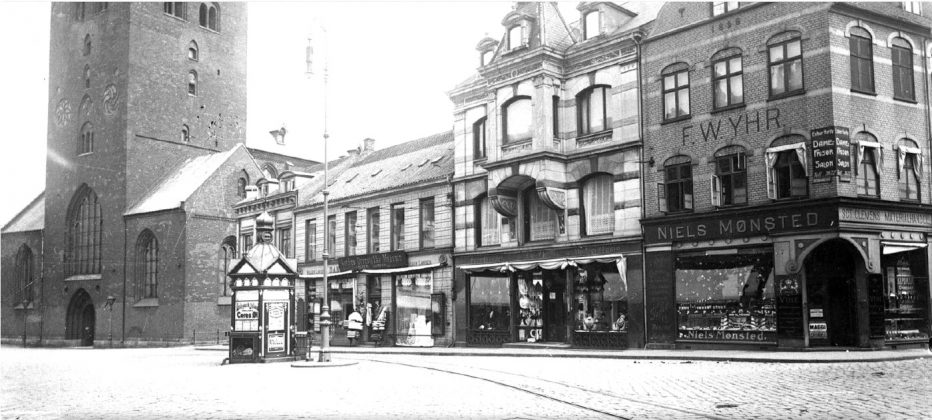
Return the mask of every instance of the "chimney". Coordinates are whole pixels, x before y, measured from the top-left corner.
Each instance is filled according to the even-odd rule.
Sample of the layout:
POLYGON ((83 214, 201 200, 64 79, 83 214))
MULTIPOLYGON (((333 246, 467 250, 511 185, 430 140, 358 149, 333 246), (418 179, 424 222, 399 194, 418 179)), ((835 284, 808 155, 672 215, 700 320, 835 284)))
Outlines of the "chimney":
POLYGON ((254 200, 258 198, 258 187, 254 185, 249 185, 245 187, 246 199, 249 200, 254 200))
POLYGON ((371 152, 375 150, 374 145, 375 141, 376 140, 371 138, 367 138, 365 139, 364 140, 364 146, 363 151, 366 152, 371 152))

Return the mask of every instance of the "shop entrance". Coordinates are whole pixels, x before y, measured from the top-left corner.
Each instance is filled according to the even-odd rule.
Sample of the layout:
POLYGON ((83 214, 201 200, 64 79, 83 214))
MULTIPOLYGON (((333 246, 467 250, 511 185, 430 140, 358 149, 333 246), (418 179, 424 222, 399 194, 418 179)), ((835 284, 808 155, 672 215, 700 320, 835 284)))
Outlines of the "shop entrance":
POLYGON ((518 301, 517 342, 566 342, 566 334, 565 279, 562 271, 547 271, 525 272, 518 275, 516 295, 518 301))
POLYGON ((94 306, 90 296, 84 289, 79 289, 73 296, 69 304, 66 321, 66 339, 73 340, 80 340, 80 346, 92 346, 94 341, 96 319, 94 306))
POLYGON ((858 319, 856 307, 856 291, 855 280, 858 269, 863 272, 863 263, 852 245, 839 239, 826 242, 815 249, 806 259, 805 268, 809 316, 809 347, 830 346, 856 346, 858 339, 858 319))
POLYGON ((544 336, 544 341, 561 342, 566 342, 566 311, 564 295, 565 289, 565 277, 560 275, 553 275, 545 277, 544 286, 544 294, 543 298, 544 304, 544 323, 545 327, 544 336))

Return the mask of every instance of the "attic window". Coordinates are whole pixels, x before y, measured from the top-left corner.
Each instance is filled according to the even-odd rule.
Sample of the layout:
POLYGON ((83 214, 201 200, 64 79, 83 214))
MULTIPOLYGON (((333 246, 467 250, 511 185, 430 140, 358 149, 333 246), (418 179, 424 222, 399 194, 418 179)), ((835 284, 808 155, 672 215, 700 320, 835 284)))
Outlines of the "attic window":
POLYGON ((373 177, 374 177, 378 175, 382 172, 382 169, 379 169, 377 170, 370 175, 373 177))
POLYGON ((421 167, 428 163, 430 160, 429 158, 425 158, 422 162, 417 165, 420 167, 421 167))
POLYGON ((358 174, 355 174, 344 182, 349 183, 356 179, 356 177, 360 174, 356 173, 358 174))
POLYGON ((592 11, 584 14, 584 37, 586 40, 591 39, 601 34, 601 15, 599 11, 592 11))
POLYGON ((404 167, 400 170, 402 171, 405 171, 406 170, 412 166, 414 166, 410 163, 408 164, 404 167))
POLYGON ((517 25, 510 28, 508 32, 508 38, 509 43, 508 45, 510 51, 517 48, 523 46, 524 34, 522 25, 517 25))
POLYGON ((438 163, 444 159, 444 156, 442 155, 436 158, 431 161, 433 164, 437 164, 438 163))
POLYGON ((479 65, 483 66, 488 65, 491 61, 494 55, 494 51, 492 50, 488 50, 481 53, 481 64, 479 65))

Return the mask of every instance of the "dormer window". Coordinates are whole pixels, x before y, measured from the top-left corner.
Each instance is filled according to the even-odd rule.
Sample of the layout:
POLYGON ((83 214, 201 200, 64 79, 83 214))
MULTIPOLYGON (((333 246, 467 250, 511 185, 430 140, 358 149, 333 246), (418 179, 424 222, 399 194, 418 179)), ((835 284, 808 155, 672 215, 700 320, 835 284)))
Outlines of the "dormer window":
POLYGON ((482 53, 480 59, 481 57, 481 64, 479 65, 483 66, 488 65, 491 61, 494 55, 494 51, 490 50, 487 50, 482 53))
POLYGON ((740 2, 734 1, 717 1, 713 3, 712 8, 712 12, 713 16, 717 16, 722 14, 728 12, 732 11, 738 8, 740 2))
POLYGON ((517 48, 523 46, 523 28, 521 25, 517 25, 510 28, 508 32, 508 45, 510 51, 517 48))
POLYGON ((905 1, 902 2, 904 10, 910 13, 921 15, 922 13, 922 2, 916 1, 905 1))
POLYGON ((601 34, 601 15, 599 11, 592 11, 584 14, 584 39, 588 40, 597 36, 601 34))

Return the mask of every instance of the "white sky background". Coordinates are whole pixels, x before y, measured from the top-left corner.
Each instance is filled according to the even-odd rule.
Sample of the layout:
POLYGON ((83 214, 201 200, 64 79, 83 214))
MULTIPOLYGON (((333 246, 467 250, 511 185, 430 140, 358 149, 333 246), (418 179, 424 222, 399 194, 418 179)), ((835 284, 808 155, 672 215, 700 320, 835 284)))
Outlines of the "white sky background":
MULTIPOLYGON (((323 161, 322 135, 323 131, 322 67, 326 49, 318 28, 321 23, 327 28, 329 75, 329 159, 339 157, 368 137, 375 138, 377 149, 452 129, 452 104, 445 93, 475 72, 480 58, 475 46, 486 33, 499 41, 504 32, 500 21, 511 9, 512 2, 490 1, 458 2, 249 2, 248 7, 248 85, 247 146, 323 161), (305 50, 308 34, 315 35, 315 74, 311 80, 305 76, 305 50), (283 122, 287 126, 286 146, 277 146, 268 131, 279 128, 283 122)), ((10 176, 5 187, 7 195, 0 205, 0 224, 5 224, 44 189, 47 122, 50 3, 43 2, 22 2, 0 1, 0 45, 7 60, 0 68, 0 80, 5 81, 0 104, 5 151, 0 158, 0 164, 10 176)), ((578 19, 575 1, 559 4, 567 24, 578 19)))

